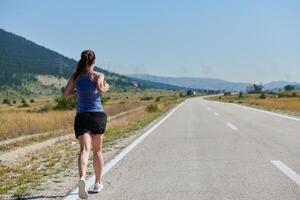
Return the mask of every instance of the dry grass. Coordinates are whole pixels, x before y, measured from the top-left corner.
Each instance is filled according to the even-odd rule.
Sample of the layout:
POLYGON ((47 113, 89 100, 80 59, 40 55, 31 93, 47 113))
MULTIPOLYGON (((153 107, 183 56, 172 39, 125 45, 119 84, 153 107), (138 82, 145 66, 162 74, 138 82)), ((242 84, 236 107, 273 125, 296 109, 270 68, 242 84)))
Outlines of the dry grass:
POLYGON ((112 120, 108 123, 108 128, 117 128, 126 125, 128 125, 129 122, 136 120, 143 117, 147 114, 146 109, 142 109, 134 112, 131 112, 125 115, 123 115, 112 120))
POLYGON ((299 97, 291 98, 283 97, 285 98, 276 98, 267 95, 266 99, 262 99, 261 100, 260 95, 251 94, 251 95, 248 94, 241 98, 238 97, 238 95, 226 96, 222 96, 220 100, 219 97, 211 97, 207 99, 221 101, 223 102, 236 103, 253 107, 260 108, 271 111, 281 112, 294 115, 300 116, 300 99, 299 97))
POLYGON ((53 111, 45 113, 39 113, 17 112, 9 112, 1 113, 0 118, 0 141, 5 139, 19 137, 17 136, 28 135, 60 129, 68 129, 73 123, 75 112, 73 111, 53 111))
MULTIPOLYGON (((0 116, 0 141, 6 139, 14 138, 25 135, 30 135, 39 133, 52 131, 62 129, 71 129, 73 126, 75 114, 75 110, 70 111, 53 111, 40 113, 36 112, 16 111, 2 112, 0 116)), ((142 105, 146 105, 150 102, 121 102, 123 103, 108 104, 105 108, 106 113, 110 116, 138 107, 142 105)))
POLYGON ((142 106, 148 105, 150 103, 148 102, 136 101, 126 100, 128 101, 124 100, 120 102, 115 102, 113 103, 109 102, 109 104, 105 105, 105 112, 106 112, 108 116, 112 116, 129 110, 142 106))
MULTIPOLYGON (((14 111, 18 112, 21 111, 25 111, 34 109, 38 109, 42 108, 45 104, 54 104, 54 98, 52 97, 48 97, 42 96, 40 97, 25 98, 26 102, 29 103, 30 107, 20 107, 21 103, 21 99, 19 98, 15 98, 9 99, 12 104, 13 99, 14 100, 16 101, 16 104, 8 105, 6 104, 0 104, 0 110, 1 114, 6 112, 10 112, 14 111), (34 103, 30 103, 31 98, 32 99, 34 99, 34 103)), ((2 103, 2 101, 0 102, 1 103, 2 103)))
MULTIPOLYGON (((24 195, 30 195, 30 191, 37 188, 41 182, 54 175, 66 170, 72 166, 76 166, 76 159, 78 155, 78 144, 74 143, 75 139, 74 140, 62 141, 50 146, 52 148, 46 147, 33 154, 28 154, 21 160, 11 167, 0 163, 0 178, 2 182, 0 186, 0 195, 9 195, 13 194, 14 196, 21 197, 24 195)), ((104 150, 113 144, 115 140, 129 136, 145 126, 162 114, 173 105, 177 101, 168 100, 169 103, 165 102, 158 106, 164 111, 154 113, 150 113, 145 110, 140 110, 118 118, 113 122, 109 122, 109 127, 105 133, 104 146, 104 150)))
POLYGON ((281 111, 289 113, 292 113, 300 115, 300 98, 280 98, 276 99, 254 99, 247 101, 249 102, 244 102, 248 105, 253 106, 253 105, 269 110, 281 111))

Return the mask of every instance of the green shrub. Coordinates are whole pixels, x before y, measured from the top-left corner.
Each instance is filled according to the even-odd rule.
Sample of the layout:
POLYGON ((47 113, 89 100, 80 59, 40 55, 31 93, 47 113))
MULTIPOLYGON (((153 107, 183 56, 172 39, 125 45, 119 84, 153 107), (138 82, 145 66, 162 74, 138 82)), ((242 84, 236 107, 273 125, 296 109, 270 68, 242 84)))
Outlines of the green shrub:
POLYGON ((161 98, 161 96, 160 96, 156 98, 156 102, 159 102, 161 98))
POLYGON ((23 103, 18 107, 30 107, 30 106, 27 102, 25 102, 23 103))
POLYGON ((179 95, 181 97, 185 97, 185 96, 181 91, 179 95))
POLYGON ((30 107, 30 106, 26 101, 24 98, 22 98, 21 103, 22 104, 18 107, 30 107))
POLYGON ((36 100, 32 99, 31 98, 30 103, 34 103, 35 101, 36 100))
POLYGON ((76 98, 74 96, 69 98, 66 98, 62 96, 58 97, 55 98, 56 105, 54 107, 55 110, 68 110, 72 109, 76 107, 76 98))
POLYGON ((157 104, 151 104, 147 106, 147 111, 152 113, 157 112, 161 111, 160 110, 157 104))
POLYGON ((143 98, 142 96, 140 100, 145 101, 152 100, 154 98, 151 96, 144 96, 143 98))
POLYGON ((3 102, 1 103, 11 105, 10 101, 8 100, 10 99, 3 99, 3 102))
POLYGON ((102 105, 104 105, 110 98, 103 96, 102 95, 101 100, 102 105))
POLYGON ((260 99, 266 99, 266 96, 263 92, 262 94, 261 92, 260 99))

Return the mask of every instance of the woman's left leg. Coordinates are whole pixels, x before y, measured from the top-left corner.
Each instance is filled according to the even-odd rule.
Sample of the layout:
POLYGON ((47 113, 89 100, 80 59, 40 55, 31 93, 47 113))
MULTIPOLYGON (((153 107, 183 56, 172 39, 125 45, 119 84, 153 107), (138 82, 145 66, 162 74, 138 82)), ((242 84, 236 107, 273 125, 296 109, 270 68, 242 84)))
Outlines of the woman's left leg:
POLYGON ((103 162, 102 147, 102 143, 104 134, 91 134, 92 136, 92 140, 93 158, 93 164, 95 175, 95 183, 99 183, 101 182, 101 178, 103 169, 104 161, 103 162))

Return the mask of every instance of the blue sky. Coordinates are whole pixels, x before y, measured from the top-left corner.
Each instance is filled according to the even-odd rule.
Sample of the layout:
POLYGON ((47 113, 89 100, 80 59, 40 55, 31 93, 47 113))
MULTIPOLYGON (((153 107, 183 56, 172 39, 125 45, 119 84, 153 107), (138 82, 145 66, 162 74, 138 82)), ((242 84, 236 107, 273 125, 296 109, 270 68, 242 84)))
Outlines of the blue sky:
POLYGON ((233 81, 252 82, 280 80, 300 81, 300 1, 296 0, 222 0, 217 1, 183 0, 179 1, 173 0, 148 1, 136 0, 77 1, 71 0, 54 0, 44 1, 28 0, 24 1, 10 0, 0 0, 0 27, 6 30, 25 37, 37 43, 59 52, 71 58, 78 59, 82 49, 92 49, 96 52, 98 65, 123 74, 136 73, 146 73, 167 76, 183 76, 220 78, 233 81))

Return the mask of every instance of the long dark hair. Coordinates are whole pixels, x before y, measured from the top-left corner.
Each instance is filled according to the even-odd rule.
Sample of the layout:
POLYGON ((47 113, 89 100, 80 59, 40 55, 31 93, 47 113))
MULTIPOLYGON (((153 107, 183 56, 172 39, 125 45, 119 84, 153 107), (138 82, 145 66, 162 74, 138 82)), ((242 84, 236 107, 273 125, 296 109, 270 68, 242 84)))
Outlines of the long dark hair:
POLYGON ((76 71, 75 71, 72 76, 74 81, 80 74, 86 73, 86 71, 87 67, 92 65, 96 57, 95 58, 95 53, 91 50, 86 50, 81 53, 81 58, 78 63, 77 66, 76 71))

